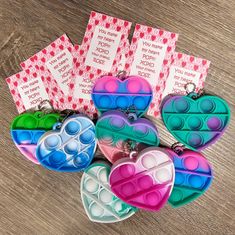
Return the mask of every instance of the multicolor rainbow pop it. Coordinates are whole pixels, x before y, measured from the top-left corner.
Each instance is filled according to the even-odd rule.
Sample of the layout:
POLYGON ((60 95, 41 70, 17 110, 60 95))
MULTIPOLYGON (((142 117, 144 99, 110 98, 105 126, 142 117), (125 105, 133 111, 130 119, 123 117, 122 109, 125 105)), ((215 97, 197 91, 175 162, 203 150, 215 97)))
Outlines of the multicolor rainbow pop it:
POLYGON ((110 182, 111 188, 115 195, 125 202, 133 206, 146 210, 153 211, 157 211, 161 209, 167 202, 173 188, 175 175, 175 171, 174 166, 169 153, 165 149, 157 147, 149 147, 139 153, 137 157, 134 157, 130 159, 122 159, 118 161, 112 166, 110 176, 110 182))
POLYGON ((105 223, 109 223, 118 222, 126 219, 133 215, 137 210, 137 208, 130 206, 122 201, 113 194, 110 188, 109 182, 108 182, 110 171, 110 165, 104 161, 100 161, 94 163, 87 168, 84 172, 81 181, 81 195, 83 204, 86 212, 90 220, 94 222, 105 223))
POLYGON ((147 119, 143 118, 138 118, 133 114, 129 114, 127 115, 120 111, 109 111, 100 116, 96 124, 96 136, 98 140, 98 144, 100 149, 105 156, 109 161, 113 163, 122 158, 128 157, 133 148, 139 151, 147 147, 152 146, 159 146, 159 139, 157 130, 153 123, 147 119))
POLYGON ((178 207, 182 206, 191 202, 202 195, 209 187, 213 179, 211 166, 204 156, 201 153, 190 150, 185 150, 178 154, 169 149, 167 150, 171 155, 174 163, 175 169, 175 181, 173 190, 169 199, 169 203, 174 207, 178 207))
POLYGON ((230 118, 230 110, 228 105, 224 99, 214 96, 205 95, 193 100, 195 94, 191 94, 187 96, 171 96, 164 101, 162 108, 162 117, 165 124, 167 128, 170 132, 177 140, 185 145, 190 149, 199 151, 209 146, 217 140, 223 134, 225 130, 228 125, 230 118))
POLYGON ((59 122, 61 118, 59 113, 50 113, 46 114, 40 111, 37 112, 31 113, 26 113, 18 115, 12 122, 11 125, 11 135, 14 142, 17 147, 24 156, 28 159, 37 164, 39 164, 39 163, 35 155, 38 141, 45 132, 51 130, 55 124, 55 123, 59 122))
POLYGON ((83 170, 89 166, 92 160, 95 153, 97 142, 95 136, 95 127, 92 121, 87 117, 83 115, 76 114, 69 117, 61 124, 59 124, 53 130, 46 133, 42 136, 38 143, 38 146, 36 150, 36 154, 37 158, 42 165, 47 168, 51 170, 67 172, 75 172, 83 170))
POLYGON ((95 84, 92 90, 92 99, 97 109, 101 113, 111 110, 115 110, 119 109, 124 110, 129 110, 130 112, 134 112, 139 116, 143 115, 147 110, 151 102, 152 98, 152 89, 150 85, 144 78, 137 76, 130 76, 122 78, 111 76, 104 76, 99 78, 95 84))

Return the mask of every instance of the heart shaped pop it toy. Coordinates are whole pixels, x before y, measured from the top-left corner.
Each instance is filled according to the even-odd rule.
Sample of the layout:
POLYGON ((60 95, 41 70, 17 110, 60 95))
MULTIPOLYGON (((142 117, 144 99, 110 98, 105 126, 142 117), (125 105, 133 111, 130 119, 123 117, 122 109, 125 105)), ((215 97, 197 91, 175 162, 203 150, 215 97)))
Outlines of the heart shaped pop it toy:
POLYGON ((84 172, 81 181, 81 195, 83 204, 86 212, 90 220, 95 222, 104 223, 109 223, 118 222, 126 219, 133 215, 136 212, 137 208, 130 206, 123 202, 112 193, 108 180, 110 172, 110 165, 103 161, 98 161, 100 162, 94 163, 87 168, 84 172))
POLYGON ((174 207, 178 207, 182 206, 191 202, 202 195, 209 187, 212 181, 213 176, 212 175, 212 170, 210 165, 206 158, 199 152, 195 152, 191 150, 185 150, 181 153, 177 154, 171 150, 167 150, 171 155, 174 163, 175 169, 175 181, 174 185, 173 190, 169 199, 169 203, 174 207))
POLYGON ((228 104, 222 99, 218 97, 214 96, 205 95, 195 99, 191 98, 194 96, 172 96, 166 100, 163 104, 162 109, 162 117, 165 124, 167 128, 171 133, 177 140, 185 145, 190 149, 199 151, 207 147, 217 140, 223 133, 228 125, 230 118, 230 110, 228 104))
POLYGON ((11 135, 14 142, 17 147, 24 156, 28 159, 37 164, 39 164, 39 163, 35 155, 38 141, 43 134, 47 131, 52 129, 55 123, 56 123, 61 120, 60 119, 60 114, 56 113, 50 113, 46 114, 42 112, 38 111, 39 112, 31 113, 26 113, 19 115, 15 118, 14 119, 11 124, 11 135))
POLYGON ((47 168, 53 170, 57 171, 70 172, 80 171, 84 169, 89 166, 93 158, 96 148, 97 142, 95 136, 95 127, 92 121, 88 117, 81 115, 76 114, 69 117, 63 122, 59 130, 55 128, 55 129, 44 134, 39 141, 38 146, 36 150, 36 154, 37 158, 42 165, 47 168))
POLYGON ((122 159, 115 163, 111 169, 110 178, 110 182, 111 188, 115 195, 128 204, 145 210, 156 211, 160 210, 167 202, 172 190, 174 182, 175 174, 174 166, 170 156, 168 152, 162 148, 156 147, 149 147, 139 153, 135 160, 133 159, 122 159))
POLYGON ((120 111, 106 111, 98 120, 96 124, 96 136, 98 140, 98 144, 100 149, 105 156, 109 161, 113 163, 118 160, 125 157, 129 157, 131 149, 127 147, 129 143, 136 149, 140 150, 147 147, 152 146, 159 146, 159 140, 158 133, 156 127, 152 123, 152 122, 144 118, 138 118, 133 114, 126 115, 120 111))
POLYGON ((95 84, 92 90, 92 99, 96 107, 100 113, 106 112, 106 111, 119 109, 133 111, 137 113, 137 117, 143 115, 147 110, 151 102, 152 98, 152 89, 150 85, 144 78, 137 76, 131 76, 122 78, 111 76, 104 76, 99 78, 95 84))

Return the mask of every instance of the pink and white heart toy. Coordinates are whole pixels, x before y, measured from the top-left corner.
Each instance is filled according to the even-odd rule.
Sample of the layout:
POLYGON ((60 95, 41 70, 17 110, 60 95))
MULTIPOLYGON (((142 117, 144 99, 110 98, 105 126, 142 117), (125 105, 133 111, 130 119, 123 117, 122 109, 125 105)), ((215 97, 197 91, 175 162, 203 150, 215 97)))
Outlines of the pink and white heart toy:
POLYGON ((112 190, 115 195, 128 204, 145 210, 153 211, 157 211, 161 209, 167 202, 173 188, 175 175, 175 171, 173 162, 172 162, 170 154, 163 148, 157 147, 150 147, 141 151, 136 157, 136 152, 132 152, 130 155, 130 159, 128 158, 121 159, 114 163, 113 167, 112 167, 109 180, 110 180, 110 185, 112 190))

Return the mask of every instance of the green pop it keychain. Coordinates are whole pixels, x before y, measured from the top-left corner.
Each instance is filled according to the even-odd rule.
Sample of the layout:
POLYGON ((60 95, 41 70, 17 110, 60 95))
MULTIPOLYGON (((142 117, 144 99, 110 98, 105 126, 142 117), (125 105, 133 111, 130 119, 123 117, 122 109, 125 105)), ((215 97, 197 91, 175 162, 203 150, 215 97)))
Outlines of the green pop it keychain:
MULTIPOLYGON (((186 96, 179 95, 169 96, 164 100, 161 111, 162 118, 167 128, 170 132, 178 141, 182 143, 190 149, 199 151, 209 146, 221 137, 228 125, 230 118, 230 110, 228 105, 226 101, 221 98, 217 96, 209 95, 205 95, 201 92, 199 93, 195 93, 195 84, 191 91, 187 91, 188 95, 186 96)), ((186 90, 188 85, 192 85, 187 83, 186 90)))
POLYGON ((21 114, 14 118, 11 124, 11 135, 14 142, 17 147, 24 156, 28 159, 37 164, 39 163, 35 155, 35 153, 38 141, 43 134, 47 131, 52 129, 55 124, 63 119, 60 113, 56 113, 53 109, 51 113, 46 113, 40 105, 39 107, 40 111, 25 113, 21 114))

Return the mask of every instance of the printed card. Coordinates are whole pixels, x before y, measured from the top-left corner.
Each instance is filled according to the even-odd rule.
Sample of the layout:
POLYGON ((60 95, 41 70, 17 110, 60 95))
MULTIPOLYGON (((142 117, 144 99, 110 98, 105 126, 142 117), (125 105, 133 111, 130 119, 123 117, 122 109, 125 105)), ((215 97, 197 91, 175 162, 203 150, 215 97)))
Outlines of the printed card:
POLYGON ((37 108, 40 103, 44 100, 49 100, 54 108, 56 109, 57 108, 55 100, 56 100, 56 97, 54 93, 50 93, 50 89, 47 86, 47 77, 46 77, 34 68, 32 66, 32 68, 22 71, 12 76, 7 78, 6 81, 7 82, 17 108, 19 113, 21 113, 27 110, 37 108))
POLYGON ((171 62, 171 56, 173 55, 178 37, 176 33, 169 32, 164 30, 137 24, 133 36, 132 41, 129 52, 129 56, 125 65, 125 69, 132 75, 138 75, 143 77, 147 79, 152 86, 153 90, 153 100, 147 114, 158 118, 160 114, 159 110, 165 83, 168 76, 170 66, 171 62))
POLYGON ((91 99, 91 90, 95 81, 102 75, 115 75, 119 69, 123 69, 129 47, 128 36, 130 30, 131 24, 130 22, 95 12, 91 12, 90 18, 87 27, 82 44, 77 52, 75 57, 76 59, 73 79, 70 85, 70 93, 72 96, 67 98, 71 107, 76 108, 76 110, 83 112, 91 116, 95 117, 97 116, 97 112, 91 99))
POLYGON ((121 60, 119 62, 118 67, 118 71, 122 71, 125 70, 125 66, 129 53, 130 45, 129 41, 126 41, 125 45, 125 49, 121 56, 121 60))
MULTIPOLYGON (((60 98, 69 94, 69 85, 71 81, 73 66, 74 58, 73 54, 74 52, 74 48, 69 38, 64 34, 53 42, 48 46, 27 60, 21 63, 21 68, 26 69, 31 67, 35 67, 39 71, 43 71, 47 77, 50 77, 50 86, 53 90, 57 92, 60 98)), ((62 103, 58 104, 61 109, 64 104, 62 103)))
POLYGON ((116 73, 118 69, 118 66, 122 56, 125 52, 125 47, 128 36, 130 31, 131 23, 127 21, 92 11, 89 20, 83 40, 79 54, 78 62, 80 63, 80 69, 84 72, 92 72, 95 76, 101 73, 116 73))
POLYGON ((208 60, 199 58, 189 55, 184 54, 179 52, 175 52, 172 57, 172 64, 170 68, 169 75, 166 82, 165 89, 163 93, 163 98, 169 94, 182 94, 182 95, 186 94, 185 87, 186 83, 194 83, 196 87, 196 92, 204 87, 204 83, 207 75, 210 63, 208 60))
MULTIPOLYGON (((70 84, 71 90, 73 95, 69 95, 66 100, 65 102, 66 106, 67 109, 71 109, 79 111, 79 112, 87 114, 89 117, 93 118, 97 118, 98 114, 98 113, 92 101, 91 96, 91 91, 94 85, 94 84, 98 77, 96 76, 92 73, 88 71, 89 72, 84 72, 79 69, 80 68, 80 64, 78 61, 74 60, 74 64, 75 72, 74 72, 72 81, 74 81, 70 84)), ((118 71, 120 71, 124 69, 125 63, 127 59, 129 48, 129 40, 124 43, 125 47, 123 51, 122 58, 119 63, 118 67, 118 71)), ((74 47, 77 54, 74 58, 79 58, 79 47, 80 46, 76 45, 74 47)), ((112 75, 112 73, 106 73, 101 71, 101 73, 97 76, 101 76, 107 74, 112 75)), ((114 75, 117 73, 113 74, 114 75)))

